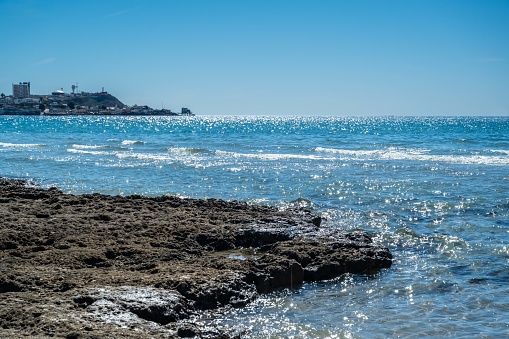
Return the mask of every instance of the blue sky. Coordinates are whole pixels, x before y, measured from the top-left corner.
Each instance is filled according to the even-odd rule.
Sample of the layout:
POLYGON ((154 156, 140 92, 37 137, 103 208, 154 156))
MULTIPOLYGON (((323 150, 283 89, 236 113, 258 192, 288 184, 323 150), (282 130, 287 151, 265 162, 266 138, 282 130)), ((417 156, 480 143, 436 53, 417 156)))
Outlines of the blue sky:
POLYGON ((0 92, 11 95, 13 83, 30 81, 33 94, 47 94, 60 87, 69 93, 76 82, 80 91, 100 91, 103 87, 128 105, 147 104, 155 108, 165 107, 176 110, 186 106, 201 115, 509 115, 509 1, 429 0, 382 1, 320 0, 312 1, 290 0, 166 0, 84 1, 0 0, 0 92))

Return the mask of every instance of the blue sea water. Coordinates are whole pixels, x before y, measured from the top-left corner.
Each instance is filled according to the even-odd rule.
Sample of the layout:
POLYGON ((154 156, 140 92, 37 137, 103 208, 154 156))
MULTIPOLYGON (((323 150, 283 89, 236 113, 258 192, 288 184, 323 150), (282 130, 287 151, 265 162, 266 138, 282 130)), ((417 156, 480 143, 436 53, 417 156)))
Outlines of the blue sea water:
POLYGON ((306 206, 326 218, 323 227, 366 230, 393 252, 393 267, 373 276, 348 275, 328 282, 310 284, 264 296, 244 309, 227 311, 213 320, 243 330, 247 338, 346 338, 497 337, 509 335, 509 117, 388 117, 366 118, 314 117, 45 117, 0 116, 0 176, 30 179, 44 186, 56 186, 69 193, 141 194, 150 196, 167 194, 198 198, 218 198, 281 206, 306 206))

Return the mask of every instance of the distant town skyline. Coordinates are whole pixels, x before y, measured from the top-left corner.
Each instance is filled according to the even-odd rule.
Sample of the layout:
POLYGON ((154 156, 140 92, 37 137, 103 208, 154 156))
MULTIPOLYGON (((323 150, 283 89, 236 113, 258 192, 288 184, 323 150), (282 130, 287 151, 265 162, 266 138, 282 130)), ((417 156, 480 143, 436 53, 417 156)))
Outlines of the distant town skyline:
POLYGON ((110 93, 106 92, 103 87, 100 92, 92 92, 78 91, 78 85, 71 85, 72 92, 67 92, 62 89, 53 91, 47 95, 43 95, 31 92, 31 86, 30 82, 21 82, 17 84, 12 84, 12 95, 0 94, 0 115, 51 115, 55 116, 72 115, 80 115, 137 116, 141 115, 148 116, 192 116, 194 115, 190 109, 186 107, 182 107, 179 113, 166 108, 156 109, 147 105, 136 105, 130 106, 123 103, 110 93))
POLYGON ((77 84, 77 91, 98 92, 103 88, 128 105, 191 107, 197 115, 335 115, 344 116, 401 115, 509 115, 509 1, 438 0, 422 1, 329 0, 317 1, 288 0, 274 1, 193 0, 141 1, 137 0, 70 2, 59 0, 50 2, 2 0, 0 4, 0 29, 3 33, 0 57, 0 93, 11 96, 14 84, 30 82, 31 93, 44 95, 60 89, 70 93, 77 84))

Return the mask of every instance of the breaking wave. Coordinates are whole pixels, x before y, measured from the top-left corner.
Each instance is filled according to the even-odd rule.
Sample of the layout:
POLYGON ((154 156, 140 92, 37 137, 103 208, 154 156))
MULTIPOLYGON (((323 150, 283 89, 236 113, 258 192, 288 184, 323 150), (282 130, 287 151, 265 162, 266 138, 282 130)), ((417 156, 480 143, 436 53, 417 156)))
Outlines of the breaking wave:
POLYGON ((141 145, 145 144, 145 142, 140 140, 125 140, 120 143, 123 145, 141 145))
POLYGON ((276 160, 301 159, 318 160, 330 159, 330 158, 313 155, 305 154, 291 154, 285 153, 287 154, 269 153, 260 153, 256 154, 252 153, 241 153, 226 151, 216 150, 215 153, 217 156, 237 158, 248 158, 264 160, 270 160, 268 161, 276 160))
POLYGON ((314 151, 321 153, 325 153, 337 155, 356 160, 402 160, 451 163, 460 164, 496 165, 502 166, 505 165, 509 165, 509 156, 492 156, 472 154, 473 155, 455 155, 451 154, 447 155, 433 154, 429 154, 429 150, 410 149, 408 150, 393 148, 374 150, 353 150, 318 147, 314 151))
POLYGON ((205 148, 201 148, 183 147, 170 147, 172 148, 167 148, 167 151, 171 153, 182 154, 187 154, 191 155, 198 154, 207 154, 212 153, 211 151, 205 148))
POLYGON ((47 145, 45 144, 22 144, 10 143, 6 143, 0 142, 0 147, 7 148, 33 148, 44 147, 47 145))

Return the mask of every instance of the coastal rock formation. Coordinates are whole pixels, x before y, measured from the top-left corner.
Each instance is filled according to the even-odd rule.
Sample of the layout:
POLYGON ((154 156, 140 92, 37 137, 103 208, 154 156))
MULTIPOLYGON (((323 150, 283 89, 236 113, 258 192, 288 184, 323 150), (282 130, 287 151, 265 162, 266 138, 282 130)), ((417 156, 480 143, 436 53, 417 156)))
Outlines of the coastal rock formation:
POLYGON ((52 336, 74 338, 113 336, 129 337, 152 336, 179 337, 232 337, 230 332, 217 328, 197 326, 193 320, 200 312, 226 306, 241 307, 253 300, 261 293, 267 293, 280 288, 294 288, 305 282, 330 279, 346 273, 372 273, 391 266, 392 258, 388 249, 377 244, 365 233, 322 229, 320 218, 305 210, 281 210, 274 207, 251 205, 214 199, 202 200, 163 196, 151 198, 140 196, 110 196, 99 194, 71 195, 54 188, 43 189, 20 180, 0 180, 0 336, 52 336))

